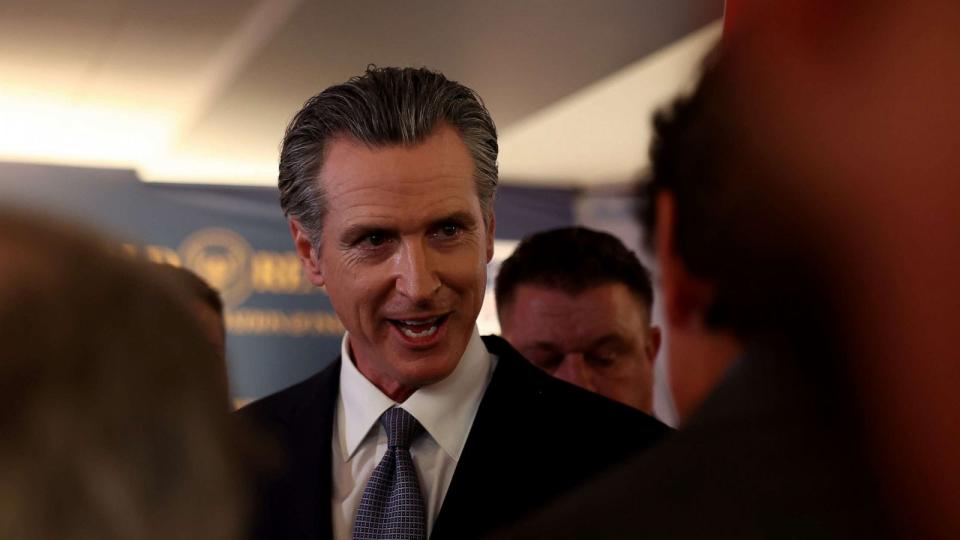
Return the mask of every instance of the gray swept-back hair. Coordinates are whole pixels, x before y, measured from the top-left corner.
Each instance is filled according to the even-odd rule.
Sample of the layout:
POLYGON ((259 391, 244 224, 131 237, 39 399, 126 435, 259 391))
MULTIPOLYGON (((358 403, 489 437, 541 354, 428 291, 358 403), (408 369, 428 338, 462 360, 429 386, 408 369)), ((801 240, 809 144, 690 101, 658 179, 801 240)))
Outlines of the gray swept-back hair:
POLYGON ((457 129, 475 163, 474 180, 484 220, 489 223, 498 181, 498 144, 495 124, 479 96, 472 90, 447 78, 440 73, 423 68, 397 68, 368 66, 364 74, 329 88, 309 99, 287 127, 281 150, 278 181, 281 206, 286 216, 298 220, 315 245, 319 244, 324 218, 327 211, 323 183, 318 177, 324 161, 326 143, 334 137, 348 136, 373 147, 393 145, 416 145, 428 137, 442 121, 457 129))

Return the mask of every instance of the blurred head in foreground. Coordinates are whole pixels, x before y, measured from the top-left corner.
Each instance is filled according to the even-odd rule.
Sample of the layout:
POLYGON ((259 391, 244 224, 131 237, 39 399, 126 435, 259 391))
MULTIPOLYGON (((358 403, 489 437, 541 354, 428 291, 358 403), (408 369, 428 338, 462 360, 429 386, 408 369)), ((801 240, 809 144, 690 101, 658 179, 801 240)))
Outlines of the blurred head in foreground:
POLYGON ((649 274, 634 254, 612 235, 580 227, 572 227, 546 231, 527 237, 503 263, 497 276, 495 289, 498 313, 503 335, 528 360, 556 377, 652 414, 653 363, 660 345, 660 329, 650 325, 653 294, 649 274))
POLYGON ((875 462, 900 521, 917 538, 956 538, 960 533, 960 460, 960 410, 955 393, 960 372, 955 341, 960 317, 960 184, 957 180, 960 107, 955 90, 960 83, 960 3, 948 0, 908 2, 745 2, 739 29, 728 35, 726 84, 708 73, 697 94, 715 88, 673 114, 668 139, 687 143, 654 149, 654 180, 649 189, 648 224, 654 225, 659 263, 674 264, 674 272, 664 271, 664 297, 673 349, 677 329, 722 331, 742 342, 770 336, 774 327, 807 352, 799 364, 805 369, 846 371, 841 391, 859 418, 871 452, 865 462, 875 462), (811 298, 833 303, 833 309, 819 310, 834 318, 810 317, 811 298), (669 169, 658 171, 657 152, 671 154, 669 169), (695 191, 676 179, 705 177, 695 191), (713 218, 720 214, 736 217, 729 225, 713 218), (697 111, 698 121, 684 121, 685 111, 697 111), (821 294, 802 294, 812 281, 821 294), (691 213, 684 208, 690 202, 701 209, 691 213))
POLYGON ((848 389, 868 415, 873 456, 885 472, 895 506, 913 530, 911 538, 960 538, 960 407, 956 406, 960 371, 956 344, 960 319, 960 163, 958 132, 960 102, 955 95, 960 82, 960 4, 953 0, 920 0, 912 2, 818 2, 787 0, 779 2, 744 2, 739 30, 730 36, 740 52, 737 74, 741 116, 753 118, 753 131, 738 142, 763 147, 765 159, 778 162, 779 175, 773 184, 796 210, 808 214, 817 264, 828 272, 839 310, 845 358, 857 386, 848 389))
MULTIPOLYGON (((666 355, 671 392, 681 421, 691 416, 745 348, 774 348, 796 354, 801 350, 813 350, 824 357, 833 312, 818 263, 814 229, 806 225, 811 216, 796 207, 789 194, 774 191, 771 180, 783 177, 782 165, 769 157, 764 142, 745 138, 754 124, 751 116, 741 112, 742 101, 726 59, 718 51, 707 59, 701 80, 691 95, 680 98, 655 116, 649 181, 641 186, 640 218, 659 264, 664 310, 669 337, 666 355)), ((804 369, 818 370, 817 362, 807 362, 804 369)))
POLYGON ((681 423, 690 416, 707 396, 742 349, 753 328, 750 319, 757 316, 736 280, 740 276, 751 278, 764 268, 748 264, 754 253, 736 244, 746 236, 737 234, 736 216, 743 215, 744 189, 732 172, 743 158, 736 150, 732 139, 737 126, 729 121, 722 82, 709 64, 693 94, 679 99, 654 117, 654 139, 650 150, 651 170, 648 181, 641 186, 640 218, 658 260, 668 333, 667 372, 675 408, 681 423))
POLYGON ((0 392, 5 404, 0 414, 0 538, 118 539, 237 538, 240 528, 241 497, 232 421, 225 406, 227 398, 218 361, 194 323, 185 303, 151 266, 125 258, 95 238, 49 222, 8 212, 0 212, 0 307, 0 392))

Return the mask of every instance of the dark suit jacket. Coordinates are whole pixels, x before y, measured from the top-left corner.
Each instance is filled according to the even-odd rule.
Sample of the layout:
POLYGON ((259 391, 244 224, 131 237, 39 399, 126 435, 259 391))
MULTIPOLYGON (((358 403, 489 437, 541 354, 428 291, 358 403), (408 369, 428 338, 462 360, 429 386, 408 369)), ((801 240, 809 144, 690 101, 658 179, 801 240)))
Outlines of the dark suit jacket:
POLYGON ((661 539, 797 539, 891 538, 896 535, 880 497, 853 407, 853 389, 839 372, 843 362, 835 358, 764 352, 748 356, 737 364, 686 425, 660 446, 599 477, 516 528, 493 536, 499 540, 550 538, 554 540, 588 538, 592 540, 630 538, 661 539))
MULTIPOLYGON (((500 358, 482 401, 432 532, 431 539, 461 539, 481 536, 514 521, 594 474, 661 440, 670 430, 654 418, 554 378, 531 365, 501 338, 489 336, 483 338, 488 350, 500 358)), ((256 497, 254 537, 260 539, 314 539, 331 537, 331 438, 338 391, 340 359, 331 366, 304 382, 247 406, 238 414, 273 435, 285 456, 283 469, 261 480, 256 497)))

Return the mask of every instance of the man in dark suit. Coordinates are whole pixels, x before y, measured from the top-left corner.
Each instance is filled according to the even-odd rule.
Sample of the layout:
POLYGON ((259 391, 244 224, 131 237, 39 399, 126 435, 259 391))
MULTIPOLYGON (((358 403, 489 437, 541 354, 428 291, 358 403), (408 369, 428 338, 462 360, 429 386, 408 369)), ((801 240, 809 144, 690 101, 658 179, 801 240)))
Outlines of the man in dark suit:
POLYGON ((497 142, 494 124, 475 92, 426 69, 369 68, 366 73, 312 97, 288 126, 281 154, 279 188, 295 246, 310 281, 325 290, 346 331, 340 358, 314 378, 246 407, 240 414, 273 435, 283 454, 282 468, 261 481, 254 526, 256 538, 466 538, 478 536, 509 523, 600 470, 659 440, 668 430, 655 419, 552 378, 527 363, 501 339, 479 337, 475 324, 486 286, 486 265, 493 253, 497 142))
POLYGON ((754 138, 752 106, 760 100, 736 75, 735 57, 723 56, 709 66, 694 92, 655 118, 651 181, 644 187, 643 217, 658 261, 668 338, 666 355, 730 367, 670 440, 565 499, 533 520, 498 538, 566 538, 735 539, 888 538, 897 533, 869 453, 868 422, 861 416, 853 367, 843 351, 835 304, 847 299, 833 292, 823 272, 823 237, 791 199, 774 187, 788 173, 782 162, 769 159, 770 140, 754 138))

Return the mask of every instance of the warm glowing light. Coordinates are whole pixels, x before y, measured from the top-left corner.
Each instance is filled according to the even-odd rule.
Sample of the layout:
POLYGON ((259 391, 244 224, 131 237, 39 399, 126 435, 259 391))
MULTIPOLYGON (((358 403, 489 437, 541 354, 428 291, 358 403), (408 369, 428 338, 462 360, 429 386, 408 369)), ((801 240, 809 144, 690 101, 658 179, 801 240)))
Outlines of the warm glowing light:
POLYGON ((146 181, 153 181, 177 183, 192 183, 267 186, 276 186, 278 170, 276 158, 267 160, 259 160, 245 159, 241 156, 236 159, 211 158, 199 156, 186 156, 178 154, 164 154, 143 162, 137 168, 139 176, 146 181))
POLYGON ((133 167, 161 149, 169 136, 172 122, 166 113, 142 108, 122 107, 113 104, 79 100, 68 96, 0 86, 0 160, 121 167, 133 167))

